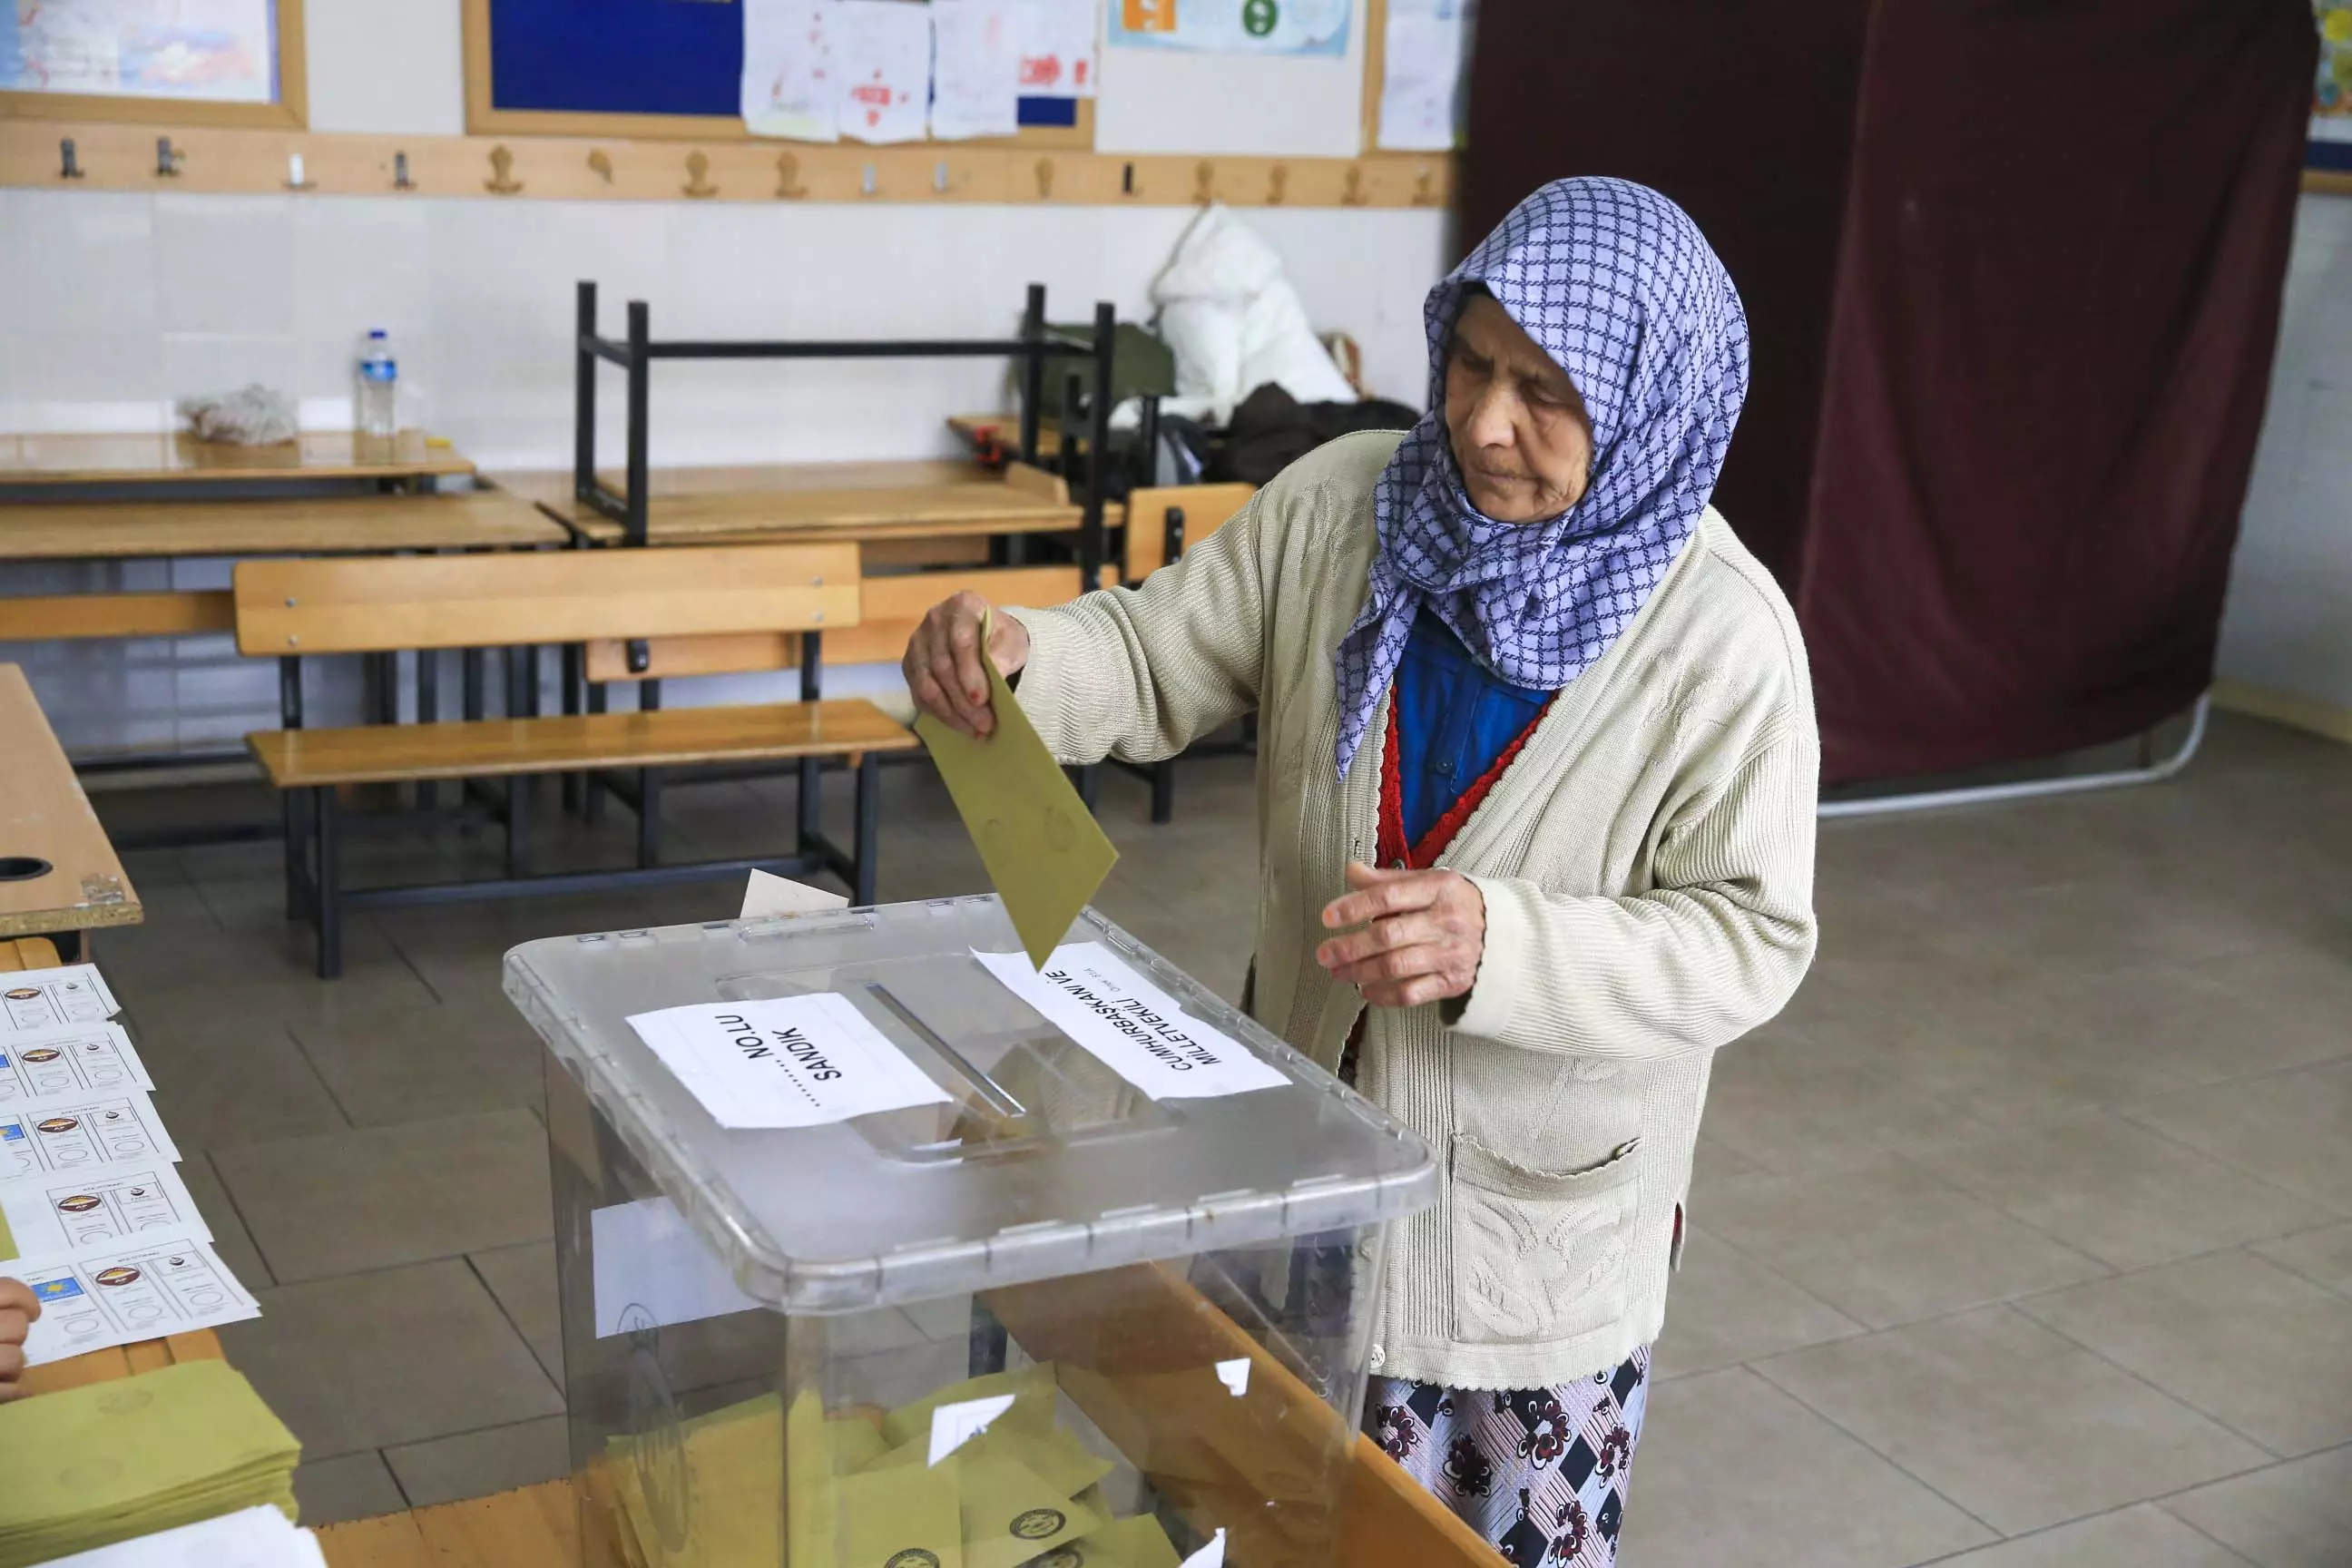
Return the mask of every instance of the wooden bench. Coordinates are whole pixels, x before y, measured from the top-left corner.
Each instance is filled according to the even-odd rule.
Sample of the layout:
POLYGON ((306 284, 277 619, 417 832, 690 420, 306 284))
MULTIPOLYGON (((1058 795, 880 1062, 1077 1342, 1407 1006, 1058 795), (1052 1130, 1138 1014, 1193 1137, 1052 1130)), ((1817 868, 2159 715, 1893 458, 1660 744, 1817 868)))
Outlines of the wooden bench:
MULTIPOLYGON (((244 562, 235 571, 238 649, 280 660, 282 730, 249 734, 247 748, 284 796, 289 911, 315 924, 321 977, 340 973, 341 917, 346 909, 599 889, 634 879, 684 880, 758 868, 793 874, 829 869, 849 884, 858 903, 873 901, 881 753, 917 749, 914 734, 868 702, 821 699, 822 639, 860 623, 861 586, 855 545, 768 545, 486 556, 244 562), (304 725, 301 661, 310 656, 583 643, 608 637, 650 648, 655 638, 797 635, 802 694, 799 702, 661 710, 648 681, 641 710, 320 730, 304 725), (508 859, 504 878, 404 887, 345 888, 341 881, 338 790, 361 784, 501 778, 508 859), (659 863, 660 770, 782 760, 800 764, 795 849, 789 855, 673 866, 659 863), (611 768, 636 774, 637 858, 631 868, 533 876, 526 870, 529 780, 611 768), (854 847, 845 852, 821 832, 818 776, 825 758, 852 760, 858 776, 854 847)), ((622 679, 652 673, 642 656, 622 679)))

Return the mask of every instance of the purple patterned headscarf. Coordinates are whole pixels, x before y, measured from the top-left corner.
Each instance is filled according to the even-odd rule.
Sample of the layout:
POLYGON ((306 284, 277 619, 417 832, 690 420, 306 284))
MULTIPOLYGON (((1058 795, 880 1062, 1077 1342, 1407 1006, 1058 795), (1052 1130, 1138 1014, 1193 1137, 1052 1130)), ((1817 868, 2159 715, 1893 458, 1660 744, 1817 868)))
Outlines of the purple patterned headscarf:
POLYGON ((1695 224, 1675 204, 1651 189, 1618 179, 1581 178, 1550 183, 1522 202, 1490 237, 1427 296, 1424 311, 1431 359, 1431 411, 1406 437, 1375 489, 1377 544, 1364 610, 1338 648, 1339 774, 1344 780, 1380 700, 1394 677, 1414 616, 1426 604, 1491 674, 1523 688, 1558 690, 1595 662, 1631 624, 1692 532, 1716 483, 1748 384, 1749 342, 1744 310, 1727 273, 1695 224), (1592 423, 1593 468, 1585 495, 1562 517, 1534 524, 1498 523, 1480 514, 1465 493, 1443 414, 1447 348, 1466 288, 1480 284, 1573 381, 1592 423))

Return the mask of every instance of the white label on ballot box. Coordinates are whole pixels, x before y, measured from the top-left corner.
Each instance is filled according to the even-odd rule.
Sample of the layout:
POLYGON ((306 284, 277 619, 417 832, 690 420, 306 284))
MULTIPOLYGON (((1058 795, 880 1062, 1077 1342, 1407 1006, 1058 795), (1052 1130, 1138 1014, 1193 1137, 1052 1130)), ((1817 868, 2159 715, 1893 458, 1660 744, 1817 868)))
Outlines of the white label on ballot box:
POLYGON ((974 958, 1009 989, 1131 1085, 1155 1099, 1220 1097, 1286 1085, 1287 1076, 1227 1036, 1183 1012, 1180 1005, 1097 942, 1058 946, 1043 970, 1033 969, 1025 954, 973 952, 974 958))
POLYGON ((156 1114, 147 1093, 131 1089, 118 1096, 53 1096, 0 1108, 0 1180, 52 1173, 64 1173, 128 1161, 177 1161, 180 1157, 156 1114))
POLYGON ((81 1024, 102 1022, 121 1010, 95 966, 86 963, 0 974, 0 1030, 21 1032, 48 1030, 81 1024))
POLYGON ((840 994, 821 994, 748 1002, 694 1005, 634 1016, 627 1022, 723 1128, 733 1130, 803 1128, 921 1105, 949 1103, 950 1098, 840 994))
POLYGON ((156 1233, 209 1240, 212 1234, 173 1167, 160 1163, 147 1166, 105 1166, 86 1174, 50 1174, 0 1183, 0 1241, 14 1240, 5 1256, 34 1258, 80 1255, 131 1240, 142 1233, 156 1233))
POLYGON ((28 1363, 37 1365, 88 1352, 259 1316, 258 1307, 205 1241, 183 1237, 128 1247, 71 1260, 26 1264, 0 1264, 0 1273, 22 1279, 43 1310, 32 1325, 25 1347, 28 1363))
POLYGON ((591 1212, 594 1330, 602 1337, 700 1321, 755 1308, 761 1304, 745 1294, 668 1198, 658 1196, 595 1209, 591 1212))
POLYGON ((0 1106, 10 1106, 36 1097, 91 1091, 103 1092, 130 1088, 152 1089, 153 1084, 121 1025, 99 1022, 21 1035, 0 1035, 0 1106))

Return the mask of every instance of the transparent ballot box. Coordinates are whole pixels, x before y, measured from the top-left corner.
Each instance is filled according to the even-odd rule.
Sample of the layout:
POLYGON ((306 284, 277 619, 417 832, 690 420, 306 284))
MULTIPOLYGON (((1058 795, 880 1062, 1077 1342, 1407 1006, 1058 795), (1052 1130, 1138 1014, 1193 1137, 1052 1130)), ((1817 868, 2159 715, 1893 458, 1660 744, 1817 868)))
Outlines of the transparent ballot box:
POLYGON ((506 991, 544 1040, 564 1366, 583 1563, 664 1568, 1323 1568, 1332 1563, 1369 1357, 1383 1227, 1434 1199, 1434 1159, 1420 1139, 1091 910, 1039 973, 992 897, 537 941, 508 954, 506 991))

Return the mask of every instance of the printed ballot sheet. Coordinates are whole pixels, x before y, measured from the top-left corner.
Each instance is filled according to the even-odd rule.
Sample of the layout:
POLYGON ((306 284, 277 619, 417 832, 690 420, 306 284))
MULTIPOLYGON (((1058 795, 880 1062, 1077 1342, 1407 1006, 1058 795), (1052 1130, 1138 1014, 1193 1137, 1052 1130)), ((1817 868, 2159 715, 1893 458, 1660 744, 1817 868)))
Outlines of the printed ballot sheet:
POLYGON ((151 1089, 155 1086, 121 1026, 108 1021, 19 1035, 0 1035, 0 1107, 14 1106, 34 1099, 63 1094, 83 1094, 131 1089, 151 1089))
POLYGON ((103 1167, 81 1175, 47 1175, 0 1182, 0 1260, 80 1255, 125 1244, 143 1234, 161 1234, 209 1241, 213 1236, 184 1184, 171 1164, 159 1163, 142 1167, 103 1167))
POLYGON ((50 1096, 0 1109, 0 1181, 44 1173, 69 1173, 91 1167, 133 1161, 176 1163, 180 1157, 145 1091, 131 1090, 114 1096, 50 1096))
POLYGON ((181 1237, 95 1253, 73 1259, 0 1264, 0 1274, 22 1279, 43 1309, 33 1324, 25 1347, 29 1364, 37 1365, 96 1350, 258 1317, 258 1306, 215 1254, 209 1242, 181 1237))
POLYGON ((688 1005, 629 1016, 629 1025, 724 1129, 803 1129, 863 1115, 947 1102, 951 1099, 840 994, 820 994, 794 997, 688 1005))
POLYGON ((16 1033, 47 1031, 68 1026, 102 1022, 112 1017, 121 1009, 94 965, 85 963, 0 974, 0 1004, 5 1004, 5 1013, 0 1013, 0 1029, 16 1033))
POLYGON ((1213 1098, 1285 1086, 1288 1077, 1224 1034, 1186 1014, 1174 1000, 1145 980, 1100 942, 1057 946, 1043 967, 1034 970, 1024 954, 973 951, 973 957, 1011 991, 1133 1087, 1155 1099, 1213 1098))

